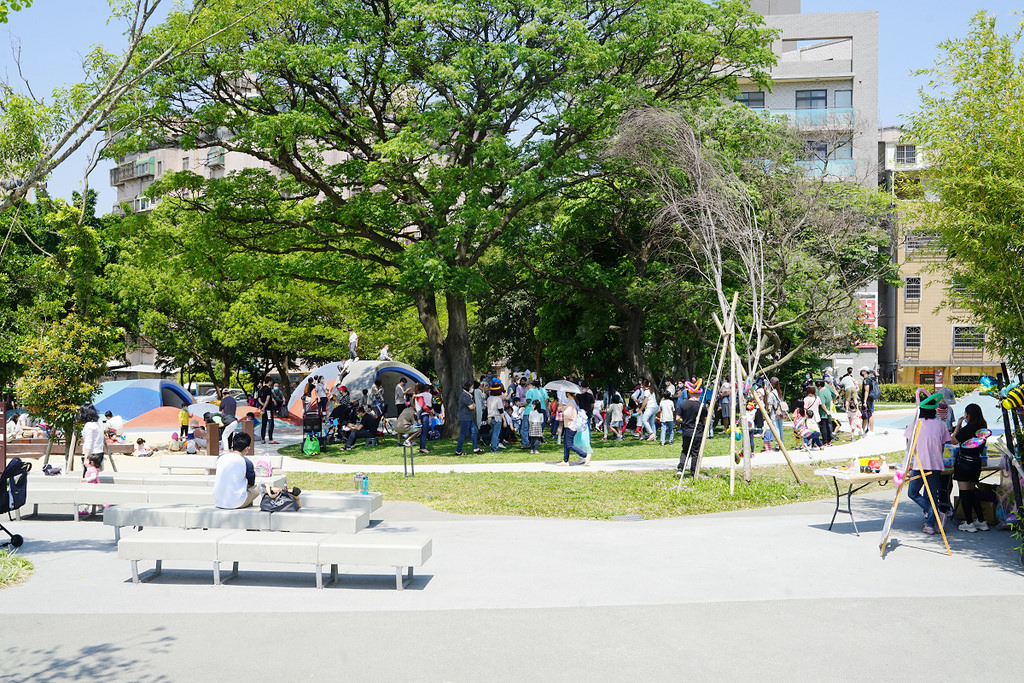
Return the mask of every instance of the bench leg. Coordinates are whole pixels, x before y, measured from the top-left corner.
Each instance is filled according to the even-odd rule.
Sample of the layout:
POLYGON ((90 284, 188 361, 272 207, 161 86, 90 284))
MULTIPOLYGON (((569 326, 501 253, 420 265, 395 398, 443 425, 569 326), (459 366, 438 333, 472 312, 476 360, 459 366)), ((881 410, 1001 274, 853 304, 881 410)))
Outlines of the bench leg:
MULTIPOLYGON (((405 584, 403 580, 403 567, 399 566, 395 566, 396 576, 396 589, 400 591, 404 590, 405 584)), ((411 583, 413 575, 413 567, 409 566, 408 569, 408 582, 411 583)))
POLYGON ((138 560, 131 560, 130 563, 131 567, 132 579, 133 583, 136 584, 140 583, 140 580, 138 570, 138 560))
POLYGON ((331 564, 331 570, 330 583, 336 583, 338 579, 338 564, 331 564))
POLYGON ((220 563, 217 561, 213 561, 213 569, 214 585, 221 585, 220 568, 220 563))
POLYGON ((317 589, 323 589, 322 565, 318 564, 315 567, 316 581, 316 585, 317 589))
POLYGON ((162 560, 157 560, 153 577, 155 577, 159 576, 162 572, 162 560))
POLYGON ((122 527, 114 525, 114 537, 115 543, 120 541, 121 534, 120 529, 122 527))
POLYGON ((239 563, 237 562, 233 562, 231 576, 231 578, 236 578, 238 575, 239 563))
POLYGON ((73 505, 73 518, 76 522, 80 521, 80 517, 78 513, 78 504, 76 503, 74 504, 73 505))
POLYGON ((37 517, 38 515, 38 504, 34 504, 33 507, 33 517, 37 517))

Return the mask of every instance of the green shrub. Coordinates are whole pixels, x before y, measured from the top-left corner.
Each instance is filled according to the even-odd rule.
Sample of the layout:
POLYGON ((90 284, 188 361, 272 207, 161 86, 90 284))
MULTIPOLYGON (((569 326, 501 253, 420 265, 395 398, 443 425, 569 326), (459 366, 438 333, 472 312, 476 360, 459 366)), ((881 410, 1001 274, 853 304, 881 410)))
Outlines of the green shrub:
MULTIPOLYGON (((929 394, 933 393, 934 389, 932 385, 912 385, 890 384, 880 384, 881 396, 879 403, 915 403, 915 393, 918 388, 924 388, 929 394)), ((972 385, 962 384, 960 385, 951 385, 955 396, 958 398, 978 388, 978 385, 972 385)))
POLYGON ((6 550, 0 550, 0 588, 16 584, 24 580, 33 570, 33 564, 28 560, 6 550))

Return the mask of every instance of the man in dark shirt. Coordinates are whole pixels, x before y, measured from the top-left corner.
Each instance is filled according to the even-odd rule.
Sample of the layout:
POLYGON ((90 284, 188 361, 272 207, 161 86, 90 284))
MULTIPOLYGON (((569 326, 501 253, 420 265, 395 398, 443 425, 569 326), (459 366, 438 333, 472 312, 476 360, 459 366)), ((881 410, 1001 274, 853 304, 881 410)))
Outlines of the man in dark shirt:
POLYGON ((380 416, 373 409, 367 410, 362 406, 357 407, 357 414, 359 418, 359 422, 348 425, 348 433, 345 445, 342 450, 347 450, 352 449, 357 438, 369 438, 376 437, 380 420, 380 416))
POLYGON ((687 389, 688 395, 686 400, 679 403, 677 419, 681 422, 678 426, 682 443, 680 458, 677 469, 681 477, 686 467, 686 460, 690 458, 690 469, 691 477, 695 474, 700 447, 704 437, 704 424, 707 414, 707 408, 700 400, 700 390, 693 392, 687 389))
POLYGON ((589 387, 589 383, 586 381, 581 381, 580 386, 583 391, 577 395, 576 399, 578 408, 584 411, 589 419, 593 417, 593 409, 595 402, 595 398, 589 387))
POLYGON ((261 431, 261 440, 264 445, 267 442, 268 430, 271 443, 275 444, 273 432, 274 430, 274 397, 269 380, 264 379, 257 393, 257 403, 262 412, 261 431))

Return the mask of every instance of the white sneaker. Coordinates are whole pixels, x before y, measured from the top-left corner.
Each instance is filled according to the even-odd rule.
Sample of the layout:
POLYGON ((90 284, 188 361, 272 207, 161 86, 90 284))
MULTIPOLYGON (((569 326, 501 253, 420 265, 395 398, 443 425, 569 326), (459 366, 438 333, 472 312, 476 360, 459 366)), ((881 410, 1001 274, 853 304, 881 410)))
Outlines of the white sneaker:
POLYGON ((557 466, 568 467, 569 465, 569 463, 565 461, 559 461, 561 462, 557 463, 557 466))
POLYGON ((972 523, 973 528, 978 531, 989 531, 989 526, 985 520, 977 520, 972 523))
POLYGON ((501 450, 505 450, 506 448, 507 447, 503 444, 499 443, 497 447, 501 450))
POLYGON ((959 530, 969 533, 976 533, 978 529, 974 527, 974 525, 965 521, 961 523, 958 527, 959 530))

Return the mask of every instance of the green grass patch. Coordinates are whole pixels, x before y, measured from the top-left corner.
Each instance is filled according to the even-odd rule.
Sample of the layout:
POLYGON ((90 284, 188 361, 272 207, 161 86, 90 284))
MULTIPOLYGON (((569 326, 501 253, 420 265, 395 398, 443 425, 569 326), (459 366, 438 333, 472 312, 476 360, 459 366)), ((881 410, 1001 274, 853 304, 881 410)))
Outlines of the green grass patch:
MULTIPOLYGON (((537 455, 531 455, 528 450, 521 450, 516 442, 495 454, 491 452, 487 443, 482 454, 473 454, 467 444, 467 450, 461 457, 455 454, 456 441, 452 438, 428 442, 429 455, 416 454, 416 464, 431 465, 536 462, 554 462, 562 459, 563 447, 549 437, 541 446, 537 455)), ((280 454, 304 460, 329 463, 391 465, 402 464, 402 450, 390 436, 383 446, 359 446, 344 452, 340 444, 329 444, 319 455, 307 456, 301 452, 301 443, 280 448, 280 454)), ((659 442, 641 441, 636 438, 602 441, 598 437, 591 440, 594 451, 592 460, 614 460, 679 458, 682 439, 677 437, 674 445, 661 446, 659 442)), ((729 455, 729 440, 720 434, 707 441, 704 457, 729 455)), ((786 443, 788 448, 796 448, 796 442, 791 430, 787 430, 786 443)), ((843 434, 837 437, 836 443, 848 443, 849 435, 843 434)), ((759 452, 763 444, 758 437, 755 442, 759 452)), ((742 448, 737 442, 737 451, 742 448)))
MULTIPOLYGON (((734 496, 729 496, 729 470, 711 470, 708 477, 696 480, 684 479, 682 490, 675 490, 678 480, 671 471, 643 471, 591 472, 577 467, 567 472, 534 473, 421 473, 408 479, 399 473, 370 474, 370 488, 383 494, 385 501, 413 501, 443 512, 472 515, 525 516, 582 519, 609 519, 614 516, 635 514, 649 519, 768 507, 803 501, 833 498, 831 482, 813 474, 815 465, 801 465, 797 467, 804 485, 797 485, 787 466, 754 468, 752 482, 744 483, 738 470, 734 496)), ((288 473, 289 484, 312 490, 352 490, 351 474, 288 473)))
POLYGON ((33 564, 28 560, 5 549, 0 551, 0 588, 17 584, 24 580, 34 569, 33 564))

